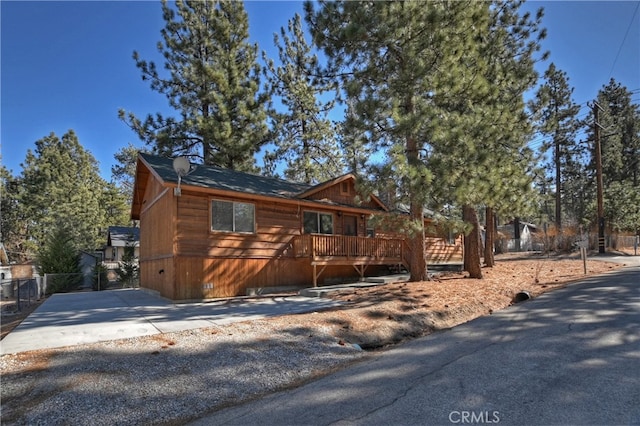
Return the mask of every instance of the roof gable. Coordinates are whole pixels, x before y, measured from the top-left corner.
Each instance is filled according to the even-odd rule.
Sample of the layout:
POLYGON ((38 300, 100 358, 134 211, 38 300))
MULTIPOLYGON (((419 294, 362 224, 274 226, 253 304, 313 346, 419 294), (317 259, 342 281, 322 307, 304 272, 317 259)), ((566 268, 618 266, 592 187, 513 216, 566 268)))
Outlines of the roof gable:
MULTIPOLYGON (((298 195, 298 198, 320 200, 327 199, 335 201, 342 200, 342 204, 346 204, 353 205, 357 194, 356 189, 356 177, 351 173, 349 173, 314 186, 310 188, 306 191, 298 195)), ((371 194, 369 200, 361 200, 362 207, 381 209, 387 211, 387 207, 375 195, 371 194)))

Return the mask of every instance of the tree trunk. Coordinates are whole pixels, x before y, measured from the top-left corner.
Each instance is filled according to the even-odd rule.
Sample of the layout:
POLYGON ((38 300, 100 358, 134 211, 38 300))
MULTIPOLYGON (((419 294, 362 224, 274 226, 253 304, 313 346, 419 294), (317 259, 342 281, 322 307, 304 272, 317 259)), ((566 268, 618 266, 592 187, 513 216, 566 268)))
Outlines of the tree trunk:
POLYGON ((494 255, 495 227, 495 222, 494 218, 493 209, 487 206, 486 209, 486 218, 485 235, 484 258, 484 262, 487 267, 493 267, 495 263, 494 255))
POLYGON ((464 264, 465 270, 469 273, 469 277, 479 279, 483 278, 480 260, 480 249, 479 251, 480 239, 479 225, 477 213, 473 207, 466 205, 463 208, 463 220, 473 226, 471 232, 466 236, 465 241, 464 264))
MULTIPOLYGON (((561 181, 561 175, 560 152, 560 142, 557 135, 557 130, 554 138, 555 148, 554 158, 555 156, 555 183, 556 187, 555 200, 555 224, 559 236, 562 232, 562 221, 561 204, 562 200, 561 181)), ((558 114, 557 110, 555 114, 558 114)))
POLYGON ((411 248, 410 267, 410 281, 412 282, 428 280, 428 275, 425 249, 424 226, 424 219, 422 206, 411 203, 410 210, 411 219, 422 224, 422 232, 416 232, 411 236, 409 243, 411 248))

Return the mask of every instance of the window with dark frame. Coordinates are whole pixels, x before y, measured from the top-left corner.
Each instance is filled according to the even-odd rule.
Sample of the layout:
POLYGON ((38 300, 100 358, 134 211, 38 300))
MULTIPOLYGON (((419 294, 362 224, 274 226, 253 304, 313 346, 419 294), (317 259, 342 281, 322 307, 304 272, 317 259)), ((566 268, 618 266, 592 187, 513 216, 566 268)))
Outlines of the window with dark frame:
POLYGON ((244 233, 255 233, 255 208, 254 204, 248 203, 235 202, 218 200, 212 200, 211 209, 211 230, 216 231, 244 233))
POLYGON ((304 233, 307 234, 315 233, 322 234, 333 234, 333 215, 329 213, 312 212, 306 211, 303 214, 303 225, 304 233))

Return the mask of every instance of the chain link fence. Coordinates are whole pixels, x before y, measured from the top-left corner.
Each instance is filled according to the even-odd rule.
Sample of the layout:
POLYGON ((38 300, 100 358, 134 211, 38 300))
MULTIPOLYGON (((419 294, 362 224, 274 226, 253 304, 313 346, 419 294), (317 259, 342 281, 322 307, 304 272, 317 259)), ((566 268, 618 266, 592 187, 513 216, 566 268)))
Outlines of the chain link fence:
POLYGON ((3 313, 20 312, 23 308, 39 301, 44 295, 44 291, 43 280, 39 277, 34 278, 22 279, 6 279, 0 281, 0 305, 3 313))

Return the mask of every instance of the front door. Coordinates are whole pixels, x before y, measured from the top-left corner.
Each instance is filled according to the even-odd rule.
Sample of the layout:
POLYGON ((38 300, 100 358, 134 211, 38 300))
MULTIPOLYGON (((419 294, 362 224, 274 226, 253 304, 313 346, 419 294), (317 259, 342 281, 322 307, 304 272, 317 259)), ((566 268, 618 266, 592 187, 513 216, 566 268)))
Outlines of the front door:
POLYGON ((350 236, 357 236, 357 216, 345 215, 344 214, 343 221, 343 235, 350 236))

